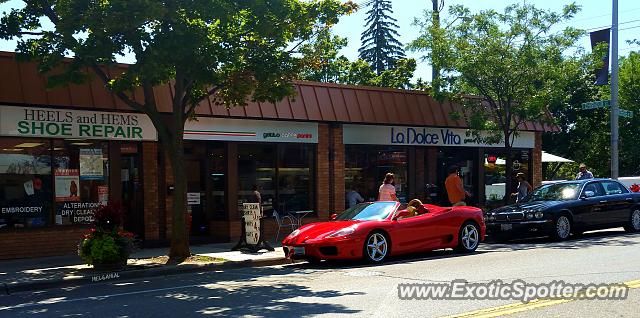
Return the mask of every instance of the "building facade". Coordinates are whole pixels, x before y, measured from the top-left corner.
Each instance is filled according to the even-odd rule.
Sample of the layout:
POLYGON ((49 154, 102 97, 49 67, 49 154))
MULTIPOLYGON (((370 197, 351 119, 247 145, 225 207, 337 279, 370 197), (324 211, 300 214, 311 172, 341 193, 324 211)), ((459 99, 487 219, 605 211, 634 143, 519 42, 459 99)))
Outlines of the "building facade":
MULTIPOLYGON (((502 163, 507 155, 498 145, 477 144, 466 137, 466 124, 448 115, 460 107, 451 103, 439 103, 423 92, 305 82, 296 82, 297 95, 275 103, 256 103, 228 109, 206 99, 196 108, 197 120, 187 122, 185 129, 186 176, 188 181, 188 210, 192 243, 236 241, 239 236, 242 203, 250 201, 255 187, 260 191, 266 214, 313 210, 304 222, 329 219, 329 215, 345 209, 345 191, 354 188, 367 200, 375 200, 380 183, 387 172, 395 173, 398 198, 405 202, 413 198, 438 204, 447 204, 443 186, 447 168, 452 165, 460 166, 465 186, 473 195, 469 203, 481 206, 491 205, 505 194, 504 181, 523 171, 535 185, 541 182, 541 133, 555 128, 534 123, 525 124, 513 147, 514 171, 506 172, 502 163)), ((46 90, 44 78, 38 75, 34 64, 16 62, 12 53, 0 53, 0 68, 6 71, 0 82, 0 243, 0 259, 31 257, 73 253, 92 219, 93 209, 109 201, 121 202, 127 210, 123 228, 136 234, 147 246, 165 244, 170 236, 173 172, 157 139, 157 133, 146 115, 134 112, 106 90, 99 81, 46 90)), ((154 90, 160 111, 169 117, 171 90, 167 85, 154 90)), ((273 240, 275 221, 267 220, 265 233, 273 240)))

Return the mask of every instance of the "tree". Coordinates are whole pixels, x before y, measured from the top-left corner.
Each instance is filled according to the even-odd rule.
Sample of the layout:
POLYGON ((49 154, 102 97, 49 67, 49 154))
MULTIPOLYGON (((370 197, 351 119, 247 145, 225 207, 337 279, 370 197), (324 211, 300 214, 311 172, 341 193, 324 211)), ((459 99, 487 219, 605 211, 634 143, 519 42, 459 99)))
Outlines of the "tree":
POLYGON ((133 109, 147 114, 158 131, 159 141, 167 153, 174 175, 174 191, 171 245, 169 255, 172 260, 180 260, 190 255, 184 215, 186 210, 186 184, 183 146, 184 122, 194 116, 195 106, 204 99, 213 96, 218 104, 228 107, 245 104, 248 98, 257 101, 275 101, 294 92, 291 83, 296 74, 300 62, 287 48, 293 43, 307 39, 315 32, 337 22, 339 16, 349 13, 356 8, 352 2, 341 3, 337 0, 302 1, 298 0, 252 1, 211 0, 181 1, 114 0, 108 1, 67 0, 24 1, 24 8, 16 8, 3 15, 0 21, 0 38, 18 40, 17 50, 21 57, 37 61, 41 72, 46 73, 51 86, 82 82, 95 75, 105 83, 106 87, 133 109), (152 87, 162 84, 171 84, 173 93, 171 114, 163 114, 159 111, 152 87), (118 74, 106 71, 106 67, 114 66, 116 56, 131 53, 136 61, 118 74), (144 97, 142 103, 133 98, 133 91, 140 87, 144 97), (73 55, 71 62, 65 63, 65 56, 73 55))
POLYGON ((314 40, 300 46, 299 53, 302 54, 304 63, 300 70, 300 78, 305 80, 356 85, 376 86, 407 89, 412 87, 411 82, 416 66, 415 59, 398 59, 393 67, 376 74, 369 63, 361 59, 352 62, 343 55, 338 55, 339 51, 348 44, 348 39, 333 35, 328 29, 320 32, 314 40))
POLYGON ((400 36, 396 29, 398 29, 397 20, 390 15, 393 14, 391 0, 370 0, 365 4, 371 8, 367 12, 367 16, 365 24, 366 29, 361 35, 362 44, 358 51, 360 58, 368 62, 378 76, 384 71, 394 67, 396 60, 405 58, 403 46, 396 38, 400 36))
MULTIPOLYGON (((549 151, 587 164, 596 176, 608 176, 610 172, 609 168, 610 156, 610 109, 606 108, 586 110, 581 110, 581 104, 589 101, 610 99, 610 91, 609 86, 593 86, 593 68, 585 68, 580 75, 574 77, 573 84, 563 89, 571 97, 567 104, 550 105, 550 108, 561 129, 561 133, 545 134, 542 142, 549 151)), ((637 141, 637 133, 640 129, 640 121, 636 118, 640 110, 640 86, 639 82, 640 60, 640 52, 631 52, 629 56, 620 58, 620 103, 621 109, 634 111, 634 118, 619 117, 619 142, 620 176, 627 176, 640 175, 640 159, 637 154, 640 153, 640 145, 637 141)), ((558 169, 557 177, 565 179, 575 177, 577 166, 573 165, 564 165, 558 169)))
MULTIPOLYGON (((581 51, 575 53, 577 59, 572 59, 567 56, 583 32, 569 27, 557 33, 550 32, 554 26, 573 17, 580 8, 574 4, 565 6, 561 14, 539 9, 527 4, 509 5, 502 14, 490 9, 474 14, 461 5, 449 8, 449 15, 456 18, 445 28, 435 28, 428 13, 418 25, 422 28, 420 37, 411 43, 412 50, 429 52, 426 58, 441 67, 447 85, 441 87, 447 94, 439 97, 449 96, 459 99, 463 108, 462 113, 452 115, 465 117, 469 125, 472 139, 490 144, 501 143, 510 155, 514 139, 525 121, 550 121, 547 106, 552 103, 561 103, 567 97, 561 89, 565 82, 573 80, 570 76, 577 73, 575 60, 586 62, 586 59, 580 59, 581 51), (465 94, 477 95, 467 99, 465 94)), ((506 162, 506 171, 512 171, 512 157, 508 154, 506 162)), ((508 175, 506 189, 511 189, 513 178, 508 175)))

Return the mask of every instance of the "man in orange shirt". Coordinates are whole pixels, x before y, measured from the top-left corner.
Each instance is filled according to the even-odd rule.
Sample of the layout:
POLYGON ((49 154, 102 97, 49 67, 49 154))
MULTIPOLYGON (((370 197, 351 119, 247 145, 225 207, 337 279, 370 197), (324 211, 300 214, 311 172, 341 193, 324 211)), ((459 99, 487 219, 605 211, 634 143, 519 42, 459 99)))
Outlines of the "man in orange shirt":
POLYGON ((459 175, 459 168, 456 166, 451 166, 449 169, 449 174, 445 181, 445 187, 447 192, 448 198, 452 206, 465 206, 466 204, 464 200, 466 196, 471 196, 471 194, 464 189, 463 185, 462 180, 459 175))

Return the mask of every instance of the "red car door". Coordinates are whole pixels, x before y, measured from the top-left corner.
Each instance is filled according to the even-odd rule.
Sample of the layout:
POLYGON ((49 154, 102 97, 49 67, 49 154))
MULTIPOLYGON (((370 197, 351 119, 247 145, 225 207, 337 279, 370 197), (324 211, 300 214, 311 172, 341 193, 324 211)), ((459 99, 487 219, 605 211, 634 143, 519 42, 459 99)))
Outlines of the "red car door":
POLYGON ((445 216, 441 213, 435 214, 429 213, 425 214, 401 219, 396 221, 394 241, 396 239, 396 247, 398 252, 407 252, 429 250, 436 248, 442 245, 442 238, 447 229, 441 225, 445 216))

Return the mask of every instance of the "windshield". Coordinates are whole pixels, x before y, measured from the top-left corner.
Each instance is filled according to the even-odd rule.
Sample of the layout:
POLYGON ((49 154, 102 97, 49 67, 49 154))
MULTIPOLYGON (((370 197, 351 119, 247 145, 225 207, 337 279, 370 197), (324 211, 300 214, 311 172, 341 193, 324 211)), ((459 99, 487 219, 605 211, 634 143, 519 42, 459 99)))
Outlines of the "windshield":
POLYGON ((389 214, 394 212, 396 203, 394 202, 375 202, 373 203, 365 203, 359 204, 345 211, 336 217, 335 220, 359 220, 363 221, 368 220, 381 220, 387 218, 389 214))
POLYGON ((562 184, 555 184, 545 185, 535 190, 527 196, 523 202, 544 201, 554 201, 569 200, 573 200, 577 199, 579 192, 581 184, 579 183, 566 183, 562 184))

